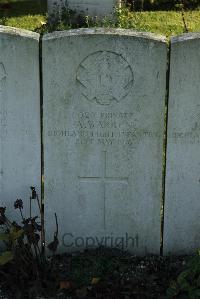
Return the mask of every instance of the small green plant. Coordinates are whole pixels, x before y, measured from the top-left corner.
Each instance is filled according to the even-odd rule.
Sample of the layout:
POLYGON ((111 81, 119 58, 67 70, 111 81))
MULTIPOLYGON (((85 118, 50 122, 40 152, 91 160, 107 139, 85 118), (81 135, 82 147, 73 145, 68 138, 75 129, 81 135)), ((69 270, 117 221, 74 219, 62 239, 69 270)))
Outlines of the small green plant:
MULTIPOLYGON (((42 218, 42 209, 37 192, 36 192, 35 187, 31 187, 30 206, 30 215, 27 219, 23 213, 23 202, 21 199, 17 199, 14 204, 14 208, 19 211, 21 218, 21 223, 13 222, 6 216, 6 207, 0 207, 0 225, 2 232, 0 235, 0 240, 4 242, 6 249, 0 256, 0 280, 4 283, 6 287, 12 290, 15 294, 15 298, 35 298, 38 296, 48 296, 56 293, 58 281, 57 280, 57 276, 53 264, 46 258, 44 248, 44 229, 43 225, 40 221, 42 218), (36 201, 38 206, 40 217, 36 216, 32 216, 32 201, 36 201)), ((56 231, 53 242, 49 244, 49 249, 53 248, 52 252, 55 252, 58 246, 57 231, 56 231)), ((56 224, 57 222, 57 216, 56 218, 56 224)))
POLYGON ((131 11, 129 6, 125 7, 124 6, 121 8, 116 10, 116 18, 117 22, 116 27, 130 29, 138 30, 143 31, 149 31, 150 29, 150 28, 149 24, 145 23, 140 14, 134 11, 131 11))
POLYGON ((5 26, 7 21, 7 17, 3 16, 4 17, 0 17, 0 25, 1 25, 5 26))
POLYGON ((192 299, 196 299, 200 298, 200 255, 198 252, 198 255, 192 258, 191 259, 188 263, 188 265, 187 269, 180 273, 177 278, 176 281, 172 281, 167 291, 168 298, 177 298, 184 299, 182 298, 192 299))
POLYGON ((85 23, 84 19, 81 15, 77 15, 76 11, 69 8, 68 4, 66 2, 65 6, 61 0, 59 7, 55 3, 53 11, 47 18, 47 21, 44 27, 44 29, 42 33, 57 31, 68 30, 73 28, 77 28, 84 24, 85 23))

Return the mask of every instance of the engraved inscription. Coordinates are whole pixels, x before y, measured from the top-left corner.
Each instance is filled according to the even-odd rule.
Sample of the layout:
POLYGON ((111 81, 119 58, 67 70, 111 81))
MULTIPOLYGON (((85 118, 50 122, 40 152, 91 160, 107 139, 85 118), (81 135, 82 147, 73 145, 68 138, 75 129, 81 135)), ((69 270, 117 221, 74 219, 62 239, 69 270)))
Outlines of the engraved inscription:
POLYGON ((170 134, 168 134, 168 143, 170 143, 172 142, 176 144, 180 143, 183 144, 200 144, 200 132, 188 131, 180 132, 182 131, 173 131, 175 132, 170 132, 170 134))
POLYGON ((128 183, 128 177, 111 177, 107 175, 107 152, 105 151, 102 152, 103 156, 103 161, 102 166, 103 164, 102 175, 100 176, 87 176, 89 177, 85 176, 83 177, 79 176, 80 182, 98 182, 102 185, 103 197, 103 228, 106 229, 106 184, 110 182, 121 183, 129 184, 128 183))
POLYGON ((3 138, 7 136, 7 110, 5 105, 6 101, 4 91, 5 91, 6 75, 6 71, 3 63, 1 61, 0 64, 0 138, 3 138))
POLYGON ((7 111, 3 110, 1 111, 0 109, 0 139, 2 139, 2 140, 7 137, 8 133, 8 128, 7 130, 8 125, 7 118, 7 111))
POLYGON ((95 144, 107 146, 124 145, 131 146, 135 147, 135 144, 145 139, 156 139, 161 137, 160 132, 152 130, 148 127, 142 127, 138 125, 138 119, 135 113, 131 112, 124 111, 118 112, 91 112, 84 111, 72 114, 72 123, 71 127, 65 128, 50 128, 47 133, 49 137, 56 138, 65 138, 70 142, 80 145, 95 144))
POLYGON ((114 52, 104 51, 99 51, 92 54, 85 58, 78 67, 76 79, 79 84, 81 90, 81 94, 88 100, 95 103, 102 105, 109 105, 114 102, 118 102, 125 98, 129 93, 133 85, 134 78, 132 69, 126 60, 121 55, 114 52))
POLYGON ((169 132, 168 133, 168 143, 172 143, 179 144, 177 143, 184 144, 200 144, 200 105, 198 104, 193 107, 193 111, 188 111, 187 115, 188 123, 186 123, 183 129, 181 126, 173 128, 174 129, 169 132))
POLYGON ((5 68, 3 63, 0 63, 0 91, 1 93, 5 84, 6 77, 6 73, 5 68))

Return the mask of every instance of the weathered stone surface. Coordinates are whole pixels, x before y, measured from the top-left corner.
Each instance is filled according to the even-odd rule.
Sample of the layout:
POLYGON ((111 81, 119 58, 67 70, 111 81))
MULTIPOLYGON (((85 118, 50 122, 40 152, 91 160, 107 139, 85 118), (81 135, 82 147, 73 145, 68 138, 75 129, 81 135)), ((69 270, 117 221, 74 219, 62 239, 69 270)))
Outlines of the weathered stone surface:
POLYGON ((100 17, 111 15, 113 14, 115 7, 120 4, 121 0, 100 0, 102 1, 94 0, 70 0, 66 1, 58 0, 48 0, 48 12, 50 13, 54 12, 59 11, 60 8, 65 7, 63 6, 68 7, 74 11, 78 15, 87 15, 95 17, 95 16, 100 17))
POLYGON ((40 139, 40 100, 39 93, 40 89, 39 82, 39 35, 35 33, 24 30, 20 30, 9 27, 0 26, 0 206, 6 206, 8 212, 11 217, 16 218, 13 203, 18 198, 25 200, 25 211, 28 212, 30 191, 29 186, 34 185, 40 191, 41 158, 40 151, 41 144, 40 139))
POLYGON ((172 39, 171 52, 170 90, 169 103, 168 135, 167 158, 166 190, 165 209, 164 249, 165 253, 191 253, 200 247, 200 223, 199 219, 200 203, 200 156, 199 152, 200 140, 200 86, 199 82, 200 76, 200 34, 187 34, 172 39))
POLYGON ((45 213, 47 240, 51 239, 55 228, 54 213, 57 213, 59 225, 59 238, 65 240, 60 245, 60 250, 72 250, 89 245, 101 245, 114 246, 123 241, 123 248, 142 254, 148 252, 159 253, 160 241, 160 216, 162 189, 162 163, 166 74, 166 44, 163 38, 158 38, 150 34, 133 32, 128 30, 81 29, 54 33, 43 36, 43 42, 44 138, 44 151, 45 191, 46 213, 45 213))

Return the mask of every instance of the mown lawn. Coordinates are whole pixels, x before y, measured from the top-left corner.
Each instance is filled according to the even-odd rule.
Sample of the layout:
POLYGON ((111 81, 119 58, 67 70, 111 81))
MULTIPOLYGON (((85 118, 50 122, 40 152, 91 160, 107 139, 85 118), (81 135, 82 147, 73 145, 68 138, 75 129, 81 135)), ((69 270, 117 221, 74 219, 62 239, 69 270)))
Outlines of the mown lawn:
MULTIPOLYGON (((133 28, 139 30, 145 31, 149 31, 155 33, 166 35, 168 37, 174 35, 180 34, 184 32, 184 26, 182 17, 181 12, 170 11, 138 12, 133 13, 127 11, 121 15, 120 19, 120 23, 121 27, 126 28, 133 28)), ((187 26, 189 32, 195 32, 200 31, 200 11, 188 11, 184 13, 187 26)))
MULTIPOLYGON (((119 22, 117 26, 123 28, 131 28, 136 30, 153 32, 154 33, 166 35, 168 38, 172 35, 176 35, 184 32, 184 26, 182 17, 181 12, 175 11, 165 11, 143 12, 131 12, 126 9, 124 9, 119 18, 119 22)), ((0 0, 0 24, 10 26, 26 29, 34 31, 36 30, 38 31, 40 27, 44 28, 44 24, 47 20, 46 11, 46 0, 0 0), (9 8, 4 6, 5 3, 10 3, 9 8)), ((189 11, 185 12, 185 18, 187 26, 189 32, 195 32, 200 31, 200 9, 195 11, 189 11)), ((64 29, 66 27, 62 25, 60 28, 64 29)), ((108 22, 105 22, 105 26, 108 26, 108 22)), ((109 26, 116 26, 113 24, 109 24, 109 26)))
POLYGON ((0 24, 2 25, 11 26, 34 31, 38 28, 42 26, 43 22, 47 21, 46 20, 46 13, 47 9, 46 0, 0 0, 0 24))

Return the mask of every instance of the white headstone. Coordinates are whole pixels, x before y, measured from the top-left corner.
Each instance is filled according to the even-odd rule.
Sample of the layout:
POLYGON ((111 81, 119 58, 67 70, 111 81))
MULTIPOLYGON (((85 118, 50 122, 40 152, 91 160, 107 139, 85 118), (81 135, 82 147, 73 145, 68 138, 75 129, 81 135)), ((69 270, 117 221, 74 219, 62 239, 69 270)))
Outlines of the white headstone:
POLYGON ((76 15, 90 16, 95 17, 102 17, 112 15, 116 7, 120 4, 121 0, 100 0, 102 1, 96 0, 70 0, 66 1, 60 0, 48 0, 48 12, 51 13, 59 11, 62 7, 66 7, 70 9, 76 13, 76 15))
POLYGON ((196 34, 188 34, 178 37, 172 38, 171 49, 171 59, 169 108, 168 131, 167 160, 166 187, 165 212, 164 241, 164 250, 166 254, 170 252, 180 254, 196 252, 194 251, 200 247, 200 223, 199 219, 200 209, 200 112, 200 33, 196 34))
POLYGON ((59 225, 60 250, 76 250, 83 247, 104 245, 114 247, 118 245, 124 248, 140 254, 147 252, 159 253, 160 243, 160 215, 162 191, 162 167, 166 70, 167 57, 166 52, 166 44, 163 38, 157 38, 152 35, 144 33, 138 33, 128 30, 83 29, 47 34, 43 39, 44 111, 44 150, 45 192, 46 210, 47 240, 51 240, 55 227, 54 213, 57 213, 59 225))
POLYGON ((41 159, 40 150, 41 146, 40 137, 40 101, 39 70, 39 34, 9 27, 0 26, 0 206, 5 206, 13 221, 17 218, 14 212, 14 201, 18 198, 24 200, 27 218, 29 215, 29 206, 30 186, 34 185, 40 193, 41 159))

